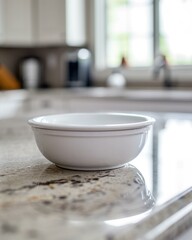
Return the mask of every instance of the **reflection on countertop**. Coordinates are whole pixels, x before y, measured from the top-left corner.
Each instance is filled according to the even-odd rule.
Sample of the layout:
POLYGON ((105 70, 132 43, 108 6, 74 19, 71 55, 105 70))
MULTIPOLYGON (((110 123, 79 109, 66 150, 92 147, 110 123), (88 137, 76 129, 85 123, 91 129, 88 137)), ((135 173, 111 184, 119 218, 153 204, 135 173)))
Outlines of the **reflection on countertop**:
POLYGON ((19 175, 10 172, 5 176, 1 176, 2 183, 0 193, 1 196, 0 205, 5 216, 9 210, 22 205, 28 206, 31 202, 30 209, 32 212, 37 211, 40 213, 45 212, 50 215, 53 212, 60 214, 61 212, 66 213, 64 217, 66 221, 88 222, 92 221, 97 223, 106 222, 115 224, 115 220, 123 224, 128 223, 132 223, 132 218, 140 220, 144 216, 154 207, 155 202, 153 197, 147 188, 143 177, 139 170, 133 166, 129 164, 122 168, 113 170, 97 171, 72 171, 58 168, 53 164, 43 164, 32 166, 25 169, 18 169, 20 173, 19 175))
MULTIPOLYGON (((180 234, 191 225, 192 217, 191 165, 192 153, 190 144, 192 140, 192 113, 183 113, 178 107, 178 112, 149 111, 147 107, 148 103, 143 105, 142 112, 157 118, 153 130, 149 135, 147 143, 140 155, 129 164, 122 168, 107 171, 89 172, 71 171, 58 168, 46 160, 37 149, 31 130, 27 123, 27 119, 37 115, 77 111, 106 111, 106 109, 117 111, 130 111, 129 101, 124 98, 120 101, 113 96, 105 102, 104 98, 96 97, 93 102, 89 96, 94 90, 96 94, 104 95, 105 89, 91 89, 87 91, 83 89, 60 90, 56 89, 44 91, 13 91, 0 93, 1 110, 0 115, 0 202, 1 215, 0 220, 0 235, 2 240, 10 238, 19 239, 63 239, 63 235, 67 239, 118 239, 164 239, 168 237, 172 239, 180 234)), ((108 91, 111 95, 114 90, 108 91)), ((136 112, 140 112, 137 108, 136 112)))

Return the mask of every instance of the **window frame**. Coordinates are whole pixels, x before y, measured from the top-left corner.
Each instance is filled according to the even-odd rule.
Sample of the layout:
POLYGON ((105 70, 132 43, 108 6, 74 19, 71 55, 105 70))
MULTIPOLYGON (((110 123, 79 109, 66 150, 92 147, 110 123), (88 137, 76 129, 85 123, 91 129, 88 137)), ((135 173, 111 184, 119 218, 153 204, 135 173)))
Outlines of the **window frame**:
MULTIPOLYGON (((113 69, 106 65, 106 56, 105 51, 106 37, 105 39, 106 29, 105 28, 106 24, 101 24, 101 19, 105 19, 105 1, 101 0, 91 0, 93 1, 86 0, 87 6, 87 23, 88 21, 87 28, 88 32, 87 37, 87 43, 91 50, 93 54, 93 61, 94 65, 93 69, 93 73, 96 80, 96 85, 103 86, 104 82, 109 75, 113 69), (101 35, 100 30, 102 33, 101 35), (97 20, 100 19, 100 21, 97 20)), ((172 65, 171 68, 171 76, 172 80, 177 82, 178 88, 181 84, 182 87, 182 82, 186 82, 188 83, 192 82, 192 65, 172 65)), ((127 71, 128 78, 132 81, 135 81, 136 83, 143 82, 153 82, 152 66, 150 67, 129 67, 127 71)), ((153 35, 154 33, 153 42, 153 58, 154 60, 159 51, 159 0, 153 0, 153 35)))
MULTIPOLYGON (((106 10, 105 12, 106 6, 106 1, 104 0, 93 0, 92 3, 93 3, 94 13, 94 25, 93 25, 95 30, 94 33, 94 40, 95 38, 94 44, 95 62, 96 68, 99 70, 112 68, 107 66, 106 61, 106 10), (101 24, 103 20, 104 24, 101 24), (102 54, 100 53, 98 52, 102 52, 102 54)), ((153 11, 152 15, 153 21, 153 27, 152 25, 153 31, 153 47, 152 45, 153 51, 153 61, 157 55, 159 51, 159 4, 159 0, 153 0, 153 8, 152 6, 153 11)), ((130 68, 135 69, 149 69, 149 67, 141 66, 139 66, 135 67, 133 66, 130 68)))

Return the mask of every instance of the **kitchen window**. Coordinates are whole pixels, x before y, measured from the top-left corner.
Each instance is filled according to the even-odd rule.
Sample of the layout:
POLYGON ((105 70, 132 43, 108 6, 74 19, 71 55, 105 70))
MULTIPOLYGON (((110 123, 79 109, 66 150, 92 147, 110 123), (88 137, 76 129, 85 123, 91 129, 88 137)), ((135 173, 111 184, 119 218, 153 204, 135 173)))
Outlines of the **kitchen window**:
POLYGON ((191 45, 192 39, 192 33, 190 25, 192 21, 192 0, 117 0, 95 0, 95 6, 96 20, 95 24, 96 30, 96 64, 98 68, 115 67, 119 65, 123 56, 127 58, 130 67, 149 67, 153 65, 154 58, 160 53, 165 55, 170 65, 175 66, 182 66, 192 64, 192 49, 191 45))

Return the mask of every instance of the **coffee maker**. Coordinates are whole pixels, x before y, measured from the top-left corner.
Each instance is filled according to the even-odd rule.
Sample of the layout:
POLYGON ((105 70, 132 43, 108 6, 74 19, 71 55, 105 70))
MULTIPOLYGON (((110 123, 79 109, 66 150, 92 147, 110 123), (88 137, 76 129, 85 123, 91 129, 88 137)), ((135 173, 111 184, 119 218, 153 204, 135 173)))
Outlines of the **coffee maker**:
POLYGON ((87 87, 91 86, 92 79, 91 78, 91 52, 87 49, 83 48, 67 53, 65 56, 65 67, 64 82, 65 87, 87 87))

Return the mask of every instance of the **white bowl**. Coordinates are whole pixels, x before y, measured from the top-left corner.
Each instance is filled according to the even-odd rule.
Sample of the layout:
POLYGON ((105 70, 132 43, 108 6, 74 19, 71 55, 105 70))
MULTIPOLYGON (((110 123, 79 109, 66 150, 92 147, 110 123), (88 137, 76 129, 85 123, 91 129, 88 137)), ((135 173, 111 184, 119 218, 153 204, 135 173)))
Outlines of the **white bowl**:
POLYGON ((59 166, 64 168, 80 170, 96 170, 111 169, 123 166, 123 165, 132 160, 140 153, 144 146, 149 129, 155 120, 151 117, 140 115, 124 113, 66 113, 66 114, 43 116, 34 118, 28 121, 32 128, 34 133, 37 145, 42 154, 49 160, 59 166))

